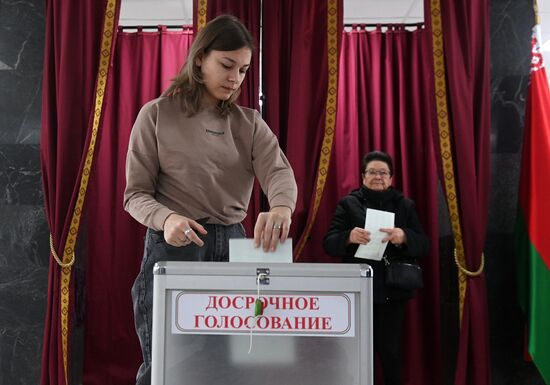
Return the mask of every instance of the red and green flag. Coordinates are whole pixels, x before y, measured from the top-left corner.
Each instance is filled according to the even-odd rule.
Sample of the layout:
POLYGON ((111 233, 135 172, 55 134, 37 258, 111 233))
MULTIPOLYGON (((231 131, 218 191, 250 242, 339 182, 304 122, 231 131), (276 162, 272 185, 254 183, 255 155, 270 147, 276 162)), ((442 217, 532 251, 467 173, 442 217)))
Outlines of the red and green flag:
POLYGON ((525 118, 524 136, 519 189, 519 203, 516 227, 519 282, 519 300, 527 321, 528 351, 546 383, 550 385, 550 91, 537 36, 538 25, 533 31, 531 69, 525 118))

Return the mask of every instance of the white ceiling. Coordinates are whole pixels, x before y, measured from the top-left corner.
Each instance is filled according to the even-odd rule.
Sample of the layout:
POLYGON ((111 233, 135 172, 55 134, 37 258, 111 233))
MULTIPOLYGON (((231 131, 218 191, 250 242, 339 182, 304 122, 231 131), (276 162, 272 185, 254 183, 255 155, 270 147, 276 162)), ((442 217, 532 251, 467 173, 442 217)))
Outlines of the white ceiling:
POLYGON ((546 53, 545 56, 545 60, 546 64, 550 58, 550 0, 538 0, 538 8, 540 19, 542 34, 542 41, 541 43, 542 47, 542 51, 546 53))
POLYGON ((156 25, 160 24, 169 25, 191 25, 193 20, 192 4, 193 0, 122 0, 119 22, 120 25, 156 25))
MULTIPOLYGON (((344 0, 344 24, 363 23, 371 24, 380 23, 415 23, 423 21, 423 0, 344 0)), ((121 6, 120 25, 187 25, 192 24, 193 15, 192 6, 193 0, 122 0, 121 6)), ((550 0, 538 0, 539 14, 541 18, 542 40, 541 44, 545 62, 550 64, 550 0)))
POLYGON ((424 18, 423 11, 423 0, 344 0, 344 24, 361 23, 412 23, 423 22, 424 18))
MULTIPOLYGON (((357 23, 414 23, 423 21, 423 0, 344 0, 344 23, 348 24, 357 23)), ((177 25, 192 24, 192 0, 122 0, 120 20, 120 25, 156 25, 160 24, 177 25)))

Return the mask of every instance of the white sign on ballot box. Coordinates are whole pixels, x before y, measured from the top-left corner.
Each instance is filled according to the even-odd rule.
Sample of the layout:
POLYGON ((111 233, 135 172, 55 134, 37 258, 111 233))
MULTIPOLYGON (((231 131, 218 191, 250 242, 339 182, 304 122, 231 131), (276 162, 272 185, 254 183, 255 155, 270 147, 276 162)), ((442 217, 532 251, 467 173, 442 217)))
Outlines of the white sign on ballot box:
POLYGON ((303 294, 299 295, 277 294, 262 295, 260 299, 263 304, 263 314, 254 319, 254 309, 256 297, 249 294, 205 293, 174 291, 172 295, 172 333, 221 334, 236 334, 249 333, 252 328, 255 333, 266 335, 325 336, 354 337, 354 295, 350 293, 330 294, 303 294))

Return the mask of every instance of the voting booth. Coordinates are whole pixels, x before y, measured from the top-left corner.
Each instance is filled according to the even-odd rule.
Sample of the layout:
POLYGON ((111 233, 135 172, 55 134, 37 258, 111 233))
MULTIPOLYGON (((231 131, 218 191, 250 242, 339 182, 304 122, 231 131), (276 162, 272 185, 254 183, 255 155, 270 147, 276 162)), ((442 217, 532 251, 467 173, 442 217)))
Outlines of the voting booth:
POLYGON ((210 385, 215 384, 234 385, 371 385, 373 380, 372 321, 372 270, 368 265, 348 264, 272 263, 161 262, 155 265, 154 278, 152 385, 210 385))

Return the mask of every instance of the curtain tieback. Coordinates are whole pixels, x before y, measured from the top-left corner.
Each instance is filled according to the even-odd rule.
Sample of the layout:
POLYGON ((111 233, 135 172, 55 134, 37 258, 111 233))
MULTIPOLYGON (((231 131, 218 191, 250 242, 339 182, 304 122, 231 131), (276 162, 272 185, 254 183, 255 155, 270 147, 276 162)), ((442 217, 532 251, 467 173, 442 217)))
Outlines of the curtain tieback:
POLYGON ((75 255, 74 250, 71 256, 71 260, 66 263, 63 262, 59 257, 54 247, 52 234, 50 232, 50 250, 54 258, 58 264, 59 265, 64 268, 66 267, 70 267, 74 264, 75 260, 75 255))
POLYGON ((461 272, 468 276, 473 277, 479 276, 483 271, 484 269, 484 254, 482 251, 481 256, 481 261, 478 270, 474 271, 470 271, 466 268, 461 265, 458 259, 456 248, 454 248, 454 260, 456 265, 461 272))

